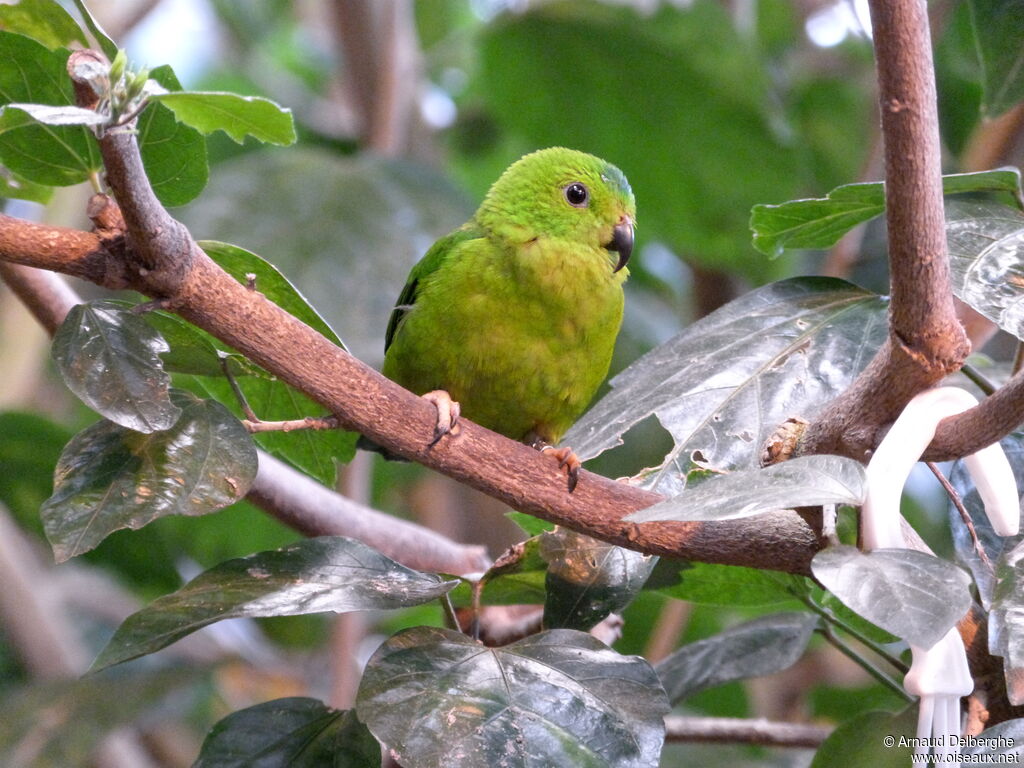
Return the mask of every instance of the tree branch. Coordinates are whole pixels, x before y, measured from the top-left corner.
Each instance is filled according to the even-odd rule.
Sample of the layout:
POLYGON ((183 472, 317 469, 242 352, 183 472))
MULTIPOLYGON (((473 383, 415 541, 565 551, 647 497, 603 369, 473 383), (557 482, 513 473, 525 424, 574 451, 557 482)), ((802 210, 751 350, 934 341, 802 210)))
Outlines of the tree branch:
POLYGON ((706 717, 691 717, 670 715, 665 718, 666 742, 740 743, 782 747, 817 748, 831 734, 832 728, 817 725, 769 721, 764 719, 753 719, 706 717))

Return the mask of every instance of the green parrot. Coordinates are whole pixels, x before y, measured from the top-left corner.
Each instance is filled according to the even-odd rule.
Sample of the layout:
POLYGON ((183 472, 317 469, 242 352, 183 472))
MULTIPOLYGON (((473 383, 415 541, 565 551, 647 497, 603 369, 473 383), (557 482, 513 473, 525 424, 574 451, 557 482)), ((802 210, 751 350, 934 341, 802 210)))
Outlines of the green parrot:
MULTIPOLYGON (((475 215, 464 225, 437 241, 413 268, 387 325, 383 375, 432 401, 439 410, 434 442, 456 431, 459 415, 506 436, 548 451, 583 412, 607 373, 623 315, 625 270, 634 242, 635 200, 624 174, 610 163, 580 151, 557 147, 532 152, 511 165, 489 190, 475 215)), ((570 448, 555 449, 556 457, 569 474, 569 492, 575 487, 580 462, 570 448)))

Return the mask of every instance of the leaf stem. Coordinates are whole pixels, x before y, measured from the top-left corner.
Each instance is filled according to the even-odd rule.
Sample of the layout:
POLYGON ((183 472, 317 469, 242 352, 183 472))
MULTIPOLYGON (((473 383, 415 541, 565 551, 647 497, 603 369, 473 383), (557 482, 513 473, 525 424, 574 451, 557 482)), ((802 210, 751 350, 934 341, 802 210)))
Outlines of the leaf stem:
POLYGON ((995 385, 990 381, 976 368, 972 365, 965 363, 961 368, 961 372, 987 396, 992 395, 997 389, 995 385))
POLYGON ((860 655, 846 643, 833 633, 831 627, 827 624, 818 630, 826 640, 841 652, 864 669, 871 676, 905 700, 912 703, 915 698, 909 694, 895 681, 860 655))
POLYGON ((808 595, 801 599, 811 610, 821 616, 825 621, 838 627, 883 659, 904 676, 909 670, 909 665, 858 630, 854 627, 833 614, 827 609, 819 605, 808 595))

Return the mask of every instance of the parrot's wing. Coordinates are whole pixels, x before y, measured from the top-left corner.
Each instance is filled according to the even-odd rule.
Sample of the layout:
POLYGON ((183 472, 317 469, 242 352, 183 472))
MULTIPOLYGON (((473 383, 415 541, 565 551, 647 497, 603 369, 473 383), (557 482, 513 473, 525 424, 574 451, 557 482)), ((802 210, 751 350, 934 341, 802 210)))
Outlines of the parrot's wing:
POLYGON ((416 301, 418 286, 423 279, 439 270, 446 261, 458 250, 458 246, 467 241, 483 237, 484 232, 474 225, 466 225, 439 239, 413 268, 390 316, 385 335, 385 352, 387 352, 404 317, 416 301))

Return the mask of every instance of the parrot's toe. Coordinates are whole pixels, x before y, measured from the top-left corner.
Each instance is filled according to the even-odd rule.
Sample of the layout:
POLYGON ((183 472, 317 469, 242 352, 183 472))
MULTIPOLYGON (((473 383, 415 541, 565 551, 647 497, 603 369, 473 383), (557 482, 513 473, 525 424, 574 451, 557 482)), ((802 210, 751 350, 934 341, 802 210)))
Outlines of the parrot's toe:
POLYGON ((458 435, 458 422, 461 412, 460 404, 451 398, 448 392, 444 390, 435 390, 423 394, 422 398, 433 404, 437 410, 437 421, 435 426, 433 438, 430 444, 431 447, 435 445, 447 434, 458 435))
POLYGON ((556 448, 552 446, 545 446, 541 448, 542 452, 551 453, 559 462, 559 467, 566 470, 568 481, 568 492, 571 493, 575 490, 578 482, 581 465, 581 461, 572 449, 568 447, 556 448))

